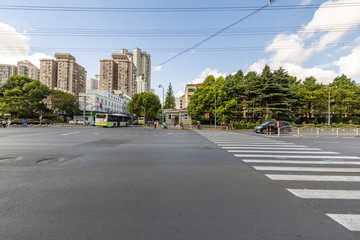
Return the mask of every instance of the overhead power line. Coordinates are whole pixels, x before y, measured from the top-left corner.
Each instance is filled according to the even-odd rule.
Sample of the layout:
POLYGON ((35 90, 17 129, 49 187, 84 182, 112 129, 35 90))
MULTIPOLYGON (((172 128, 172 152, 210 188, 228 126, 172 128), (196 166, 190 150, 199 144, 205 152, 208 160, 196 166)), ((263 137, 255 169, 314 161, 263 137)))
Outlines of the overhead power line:
MULTIPOLYGON (((113 29, 69 28, 33 28, 29 29, 24 27, 15 27, 16 32, 8 30, 0 30, 0 34, 4 36, 8 35, 12 36, 22 32, 29 36, 44 36, 48 37, 53 36, 73 36, 96 37, 189 37, 208 36, 215 32, 220 31, 220 29, 113 29)), ((338 25, 324 25, 314 26, 305 29, 301 26, 266 27, 238 28, 233 28, 219 34, 219 36, 236 36, 259 35, 267 35, 278 34, 286 32, 311 33, 316 32, 328 32, 359 31, 360 27, 355 24, 340 24, 338 25)))
MULTIPOLYGON (((263 6, 254 11, 242 18, 227 26, 201 41, 190 47, 181 52, 174 56, 164 61, 156 66, 155 68, 159 67, 171 61, 187 52, 192 50, 203 44, 214 37, 218 35, 237 24, 243 21, 253 15, 269 6, 271 6, 267 4, 263 6)), ((277 1, 275 0, 271 2, 270 3, 277 1)))
MULTIPOLYGON (((111 48, 96 48, 88 47, 70 48, 48 47, 31 47, 31 51, 35 52, 38 51, 57 51, 61 52, 65 51, 78 52, 115 52, 119 50, 117 47, 111 48)), ((206 52, 204 53, 213 52, 225 52, 248 51, 263 51, 265 47, 263 46, 231 46, 229 47, 221 47, 201 48, 197 48, 195 52, 206 52)), ((356 42, 347 43, 325 44, 319 44, 315 45, 311 44, 302 46, 304 49, 319 48, 345 47, 360 46, 360 41, 356 42)), ((143 50, 148 52, 169 53, 178 53, 183 51, 187 48, 149 48, 143 50)), ((300 47, 297 45, 291 45, 283 46, 279 45, 277 46, 272 46, 272 50, 290 49, 289 50, 293 49, 297 49, 300 47)), ((1 47, 0 51, 14 51, 12 50, 21 51, 26 51, 30 48, 22 47, 1 47)))
MULTIPOLYGON (((72 12, 226 12, 249 11, 253 11, 257 10, 260 6, 249 6, 241 7, 237 6, 211 7, 149 7, 117 7, 113 6, 109 7, 94 7, 72 6, 52 6, 40 5, 36 6, 22 5, 0 5, 0 9, 7 10, 37 11, 49 11, 72 12)), ((318 8, 323 4, 312 4, 304 5, 298 4, 300 5, 291 5, 273 6, 265 10, 286 10, 307 9, 311 9, 318 8)), ((321 7, 327 8, 350 7, 360 7, 360 2, 348 2, 346 3, 327 3, 321 7)))

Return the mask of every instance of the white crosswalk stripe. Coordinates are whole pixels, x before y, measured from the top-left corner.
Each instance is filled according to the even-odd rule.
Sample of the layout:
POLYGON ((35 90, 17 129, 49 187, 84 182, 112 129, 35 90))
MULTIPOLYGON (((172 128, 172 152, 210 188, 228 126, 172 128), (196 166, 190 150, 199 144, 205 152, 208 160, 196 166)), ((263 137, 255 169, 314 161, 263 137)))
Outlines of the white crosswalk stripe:
POLYGON ((299 154, 297 153, 304 154, 341 154, 336 152, 314 151, 277 151, 257 150, 227 150, 228 152, 237 153, 271 153, 269 154, 276 153, 284 153, 289 154, 287 153, 295 154, 299 154))
POLYGON ((247 157, 255 157, 260 158, 258 157, 265 158, 307 158, 307 159, 311 158, 330 159, 360 159, 360 157, 354 156, 340 156, 324 155, 320 156, 304 155, 268 155, 262 154, 264 155, 258 154, 235 154, 233 155, 240 158, 247 157))
POLYGON ((285 167, 279 166, 281 167, 273 166, 253 166, 253 168, 259 171, 288 171, 295 172, 293 171, 299 172, 297 171, 308 172, 339 172, 356 173, 360 173, 360 168, 329 168, 309 167, 285 167))
POLYGON ((268 160, 250 159, 242 159, 243 162, 250 163, 260 163, 279 164, 307 164, 312 165, 310 164, 319 165, 360 165, 360 162, 352 161, 330 161, 326 160, 318 161, 312 161, 304 160, 300 161, 294 160, 268 160))
POLYGON ((273 174, 265 174, 265 176, 266 176, 272 180, 281 181, 317 181, 336 182, 360 182, 360 176, 344 176, 324 175, 303 175, 273 174))
POLYGON ((287 190, 296 196, 300 198, 307 199, 334 199, 353 200, 360 200, 360 191, 358 190, 332 190, 312 189, 285 189, 287 190))
POLYGON ((342 225, 346 228, 351 231, 360 231, 360 215, 354 214, 325 214, 337 222, 342 225))
POLYGON ((222 147, 220 148, 227 149, 246 149, 263 150, 303 150, 301 151, 310 150, 322 150, 319 148, 307 148, 289 147, 251 147, 253 146, 247 147, 242 146, 240 147, 235 146, 233 147, 222 147))
MULTIPOLYGON (((344 156, 337 152, 329 151, 323 151, 322 149, 298 144, 255 136, 238 134, 234 135, 218 134, 218 132, 201 132, 202 135, 207 138, 219 147, 239 158, 245 163, 250 164, 257 171, 263 172, 265 176, 273 181, 279 182, 286 185, 295 182, 297 186, 304 184, 308 188, 286 188, 287 191, 297 197, 307 201, 316 200, 328 200, 337 201, 360 200, 360 190, 348 189, 329 189, 331 183, 335 184, 342 183, 356 183, 360 182, 360 156, 344 156), (318 186, 326 183, 326 189, 308 189, 309 185, 316 182, 318 186), (280 172, 283 174, 271 174, 274 172, 280 172)), ((340 214, 329 213, 325 211, 324 214, 351 231, 360 231, 360 215, 356 214, 340 214)))

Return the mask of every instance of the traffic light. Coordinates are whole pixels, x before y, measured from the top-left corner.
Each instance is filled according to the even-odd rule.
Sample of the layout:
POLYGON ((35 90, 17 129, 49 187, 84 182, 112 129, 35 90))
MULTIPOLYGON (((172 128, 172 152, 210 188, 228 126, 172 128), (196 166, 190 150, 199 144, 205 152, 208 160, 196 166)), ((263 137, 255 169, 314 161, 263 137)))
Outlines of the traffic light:
POLYGON ((136 109, 136 104, 134 104, 134 109, 136 109))
POLYGON ((100 103, 100 108, 102 108, 102 103, 100 103))

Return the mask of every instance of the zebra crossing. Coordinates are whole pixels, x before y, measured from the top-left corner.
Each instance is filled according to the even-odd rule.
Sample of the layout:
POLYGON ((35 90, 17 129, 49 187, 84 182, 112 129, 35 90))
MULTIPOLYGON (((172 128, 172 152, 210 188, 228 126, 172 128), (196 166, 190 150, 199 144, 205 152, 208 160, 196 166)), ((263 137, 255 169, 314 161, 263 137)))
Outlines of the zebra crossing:
MULTIPOLYGON (((339 189, 335 187, 331 190, 331 184, 346 183, 348 184, 360 182, 360 157, 356 156, 346 156, 334 151, 325 151, 319 148, 312 146, 299 145, 278 140, 238 133, 230 132, 204 131, 197 131, 218 146, 230 153, 263 174, 272 181, 280 182, 284 185, 296 182, 298 186, 303 184, 305 188, 284 188, 291 194, 301 199, 308 200, 326 200, 337 201, 360 200, 360 190, 354 189, 339 189), (319 184, 326 183, 326 188, 323 189, 319 188, 313 189, 308 186, 312 183, 317 183, 317 187, 319 184)), ((329 217, 339 224, 351 231, 360 232, 360 212, 355 209, 354 213, 344 212, 325 212, 325 215, 329 217)))

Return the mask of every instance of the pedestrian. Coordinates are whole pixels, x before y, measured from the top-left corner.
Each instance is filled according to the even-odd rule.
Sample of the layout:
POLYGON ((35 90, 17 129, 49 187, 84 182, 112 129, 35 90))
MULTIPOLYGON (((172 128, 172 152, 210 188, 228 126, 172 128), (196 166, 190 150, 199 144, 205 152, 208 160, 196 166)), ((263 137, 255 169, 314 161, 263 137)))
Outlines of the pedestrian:
POLYGON ((6 128, 6 120, 5 119, 3 120, 2 121, 3 128, 6 128))
POLYGON ((154 123, 154 127, 156 130, 157 126, 157 121, 155 121, 154 123))
POLYGON ((8 128, 10 128, 11 122, 10 118, 7 123, 8 124, 8 128))
POLYGON ((27 126, 27 123, 25 119, 23 119, 22 122, 22 126, 25 127, 27 126))

